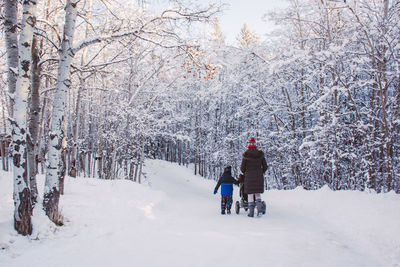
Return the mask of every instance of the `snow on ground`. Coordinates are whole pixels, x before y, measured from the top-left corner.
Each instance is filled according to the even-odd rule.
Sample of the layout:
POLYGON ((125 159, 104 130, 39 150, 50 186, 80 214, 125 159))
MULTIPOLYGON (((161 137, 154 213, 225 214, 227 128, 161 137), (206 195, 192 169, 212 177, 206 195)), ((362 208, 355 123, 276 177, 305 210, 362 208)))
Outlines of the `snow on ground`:
MULTIPOLYGON (((383 194, 344 191, 333 192, 326 188, 316 191, 307 191, 300 189, 289 191, 268 191, 262 195, 268 206, 267 215, 260 218, 248 218, 242 208, 240 214, 220 215, 220 196, 212 194, 216 182, 203 179, 192 174, 192 170, 162 161, 147 161, 145 170, 148 177, 148 185, 141 185, 125 180, 110 181, 80 178, 66 178, 66 190, 60 204, 65 220, 65 227, 52 227, 39 209, 35 211, 35 233, 29 238, 16 235, 13 229, 12 177, 10 173, 0 173, 0 266, 201 266, 400 266, 400 196, 393 193, 383 194)), ((238 190, 236 186, 234 200, 238 200, 238 190)), ((39 185, 43 185, 43 176, 39 176, 39 185)))

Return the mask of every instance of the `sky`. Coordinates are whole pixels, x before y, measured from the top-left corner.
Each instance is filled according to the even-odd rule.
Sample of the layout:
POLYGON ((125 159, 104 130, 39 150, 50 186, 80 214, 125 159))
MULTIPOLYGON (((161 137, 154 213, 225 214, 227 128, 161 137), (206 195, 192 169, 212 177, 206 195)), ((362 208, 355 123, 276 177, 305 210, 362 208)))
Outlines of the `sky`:
POLYGON ((283 0, 226 0, 222 2, 227 4, 226 10, 220 15, 220 26, 226 37, 226 42, 229 44, 235 44, 237 35, 245 22, 250 29, 258 33, 262 40, 264 34, 269 32, 272 27, 274 26, 272 22, 267 22, 262 19, 263 15, 270 11, 284 7, 287 5, 287 1, 283 0))
MULTIPOLYGON (((226 44, 234 45, 237 43, 236 38, 245 22, 248 25, 249 29, 255 31, 263 40, 263 35, 269 32, 274 25, 273 23, 264 21, 262 17, 268 12, 277 9, 282 8, 288 5, 287 0, 198 0, 193 2, 201 6, 205 6, 210 3, 221 3, 225 4, 224 8, 222 13, 218 15, 220 26, 226 38, 226 44)), ((168 0, 146 0, 153 8, 158 9, 168 6, 168 0)), ((189 2, 191 0, 185 0, 189 2)))

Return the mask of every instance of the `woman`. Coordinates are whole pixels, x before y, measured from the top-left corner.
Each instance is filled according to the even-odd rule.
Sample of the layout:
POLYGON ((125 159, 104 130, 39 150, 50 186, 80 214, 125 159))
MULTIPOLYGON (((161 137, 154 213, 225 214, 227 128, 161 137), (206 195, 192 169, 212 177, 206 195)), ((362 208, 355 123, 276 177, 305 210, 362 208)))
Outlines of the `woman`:
POLYGON ((248 195, 249 217, 254 217, 254 209, 257 204, 257 215, 262 214, 262 206, 261 195, 264 191, 264 174, 268 167, 262 151, 257 149, 255 138, 251 138, 249 142, 248 149, 244 152, 242 161, 241 166, 241 170, 244 175, 244 192, 248 195))

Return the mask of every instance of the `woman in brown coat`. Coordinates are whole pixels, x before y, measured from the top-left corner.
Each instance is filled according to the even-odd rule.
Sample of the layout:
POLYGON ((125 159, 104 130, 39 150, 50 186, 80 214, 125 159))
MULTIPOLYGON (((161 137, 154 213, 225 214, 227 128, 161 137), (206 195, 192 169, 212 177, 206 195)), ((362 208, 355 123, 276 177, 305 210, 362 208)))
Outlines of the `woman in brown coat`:
POLYGON ((254 217, 254 209, 257 204, 257 215, 262 214, 262 206, 261 195, 264 191, 264 174, 268 167, 263 152, 257 149, 256 143, 254 138, 251 138, 249 142, 248 149, 244 152, 242 161, 241 166, 241 170, 244 175, 244 191, 248 196, 249 213, 248 216, 250 217, 254 217), (256 202, 253 201, 256 200, 256 202))

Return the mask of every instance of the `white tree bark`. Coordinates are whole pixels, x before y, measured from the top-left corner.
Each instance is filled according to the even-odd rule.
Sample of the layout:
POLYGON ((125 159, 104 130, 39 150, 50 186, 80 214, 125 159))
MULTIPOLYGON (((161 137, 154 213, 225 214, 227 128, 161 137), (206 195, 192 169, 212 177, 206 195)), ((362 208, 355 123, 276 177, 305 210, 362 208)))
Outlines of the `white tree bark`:
POLYGON ((65 10, 66 11, 65 18, 63 36, 61 47, 59 54, 60 58, 59 62, 57 80, 57 85, 54 97, 53 110, 50 127, 50 144, 48 154, 45 187, 43 205, 47 215, 53 222, 58 222, 58 207, 60 192, 60 180, 63 179, 64 173, 64 162, 62 158, 62 143, 65 135, 64 130, 64 117, 65 105, 69 88, 71 84, 70 77, 70 70, 71 62, 74 56, 74 52, 72 48, 75 25, 77 14, 77 4, 80 0, 67 0, 65 10))
MULTIPOLYGON (((18 0, 9 0, 4 2, 4 33, 6 44, 7 55, 8 75, 8 93, 10 97, 8 103, 8 116, 13 119, 13 109, 14 97, 18 72, 18 45, 17 26, 18 0)), ((2 156, 3 170, 8 170, 8 157, 2 156)), ((6 155, 6 146, 4 140, 1 145, 2 147, 2 155, 6 155)), ((4 108, 5 102, 3 105, 3 118, 5 113, 4 108)), ((6 127, 6 119, 4 120, 4 124, 6 127)), ((4 126, 4 133, 5 131, 6 128, 4 126)))
MULTIPOLYGON (((79 157, 78 136, 80 132, 80 112, 82 93, 84 87, 85 82, 85 78, 79 77, 80 82, 77 90, 76 97, 75 112, 75 116, 73 128, 72 144, 73 144, 70 162, 70 168, 68 172, 70 176, 75 177, 79 172, 80 168, 79 161, 79 157)), ((92 0, 88 1, 88 10, 87 14, 85 18, 89 22, 91 18, 92 4, 92 0)), ((87 55, 87 49, 84 49, 81 58, 81 65, 83 66, 85 63, 87 55)), ((90 25, 86 24, 85 38, 88 38, 90 25)))
POLYGON ((7 52, 8 74, 8 92, 11 96, 10 99, 9 116, 13 119, 13 107, 14 95, 16 88, 16 84, 18 72, 18 45, 17 26, 18 0, 5 0, 4 3, 4 30, 6 42, 7 52))
POLYGON ((19 45, 19 53, 18 72, 14 102, 14 117, 12 123, 12 139, 14 174, 14 195, 13 193, 15 207, 14 216, 14 226, 18 233, 25 235, 32 233, 32 228, 31 219, 32 211, 31 194, 27 177, 26 145, 27 133, 27 101, 30 88, 31 68, 31 52, 33 33, 36 21, 36 0, 25 0, 23 4, 22 30, 20 34, 19 45))

